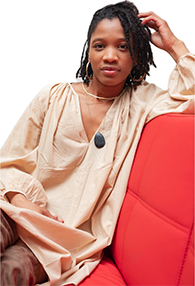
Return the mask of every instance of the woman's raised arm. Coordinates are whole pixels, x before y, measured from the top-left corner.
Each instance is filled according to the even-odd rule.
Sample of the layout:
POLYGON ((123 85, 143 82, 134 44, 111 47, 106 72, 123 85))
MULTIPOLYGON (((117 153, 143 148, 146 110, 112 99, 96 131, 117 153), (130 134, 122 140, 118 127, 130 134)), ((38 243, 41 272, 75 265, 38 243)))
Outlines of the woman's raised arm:
POLYGON ((143 25, 147 24, 149 28, 151 28, 155 30, 155 31, 151 36, 151 42, 157 47, 169 53, 175 61, 177 63, 180 57, 188 53, 189 53, 189 51, 185 45, 183 41, 180 40, 174 35, 166 21, 160 18, 159 16, 152 12, 147 12, 145 13, 140 13, 139 12, 138 17, 143 19, 142 22, 143 25))

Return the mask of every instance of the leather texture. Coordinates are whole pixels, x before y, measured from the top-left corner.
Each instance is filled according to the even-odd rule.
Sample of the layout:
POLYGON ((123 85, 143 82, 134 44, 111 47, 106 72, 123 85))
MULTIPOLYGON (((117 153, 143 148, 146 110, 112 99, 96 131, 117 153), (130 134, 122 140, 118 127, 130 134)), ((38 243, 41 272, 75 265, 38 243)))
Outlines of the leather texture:
POLYGON ((92 273, 92 274, 83 280, 79 285, 80 286, 121 286, 126 285, 126 283, 123 278, 120 272, 113 261, 108 252, 106 252, 101 262, 92 273))
POLYGON ((194 127, 195 117, 192 115, 178 114, 167 114, 158 117, 149 122, 144 129, 138 147, 129 179, 127 191, 123 204, 116 229, 114 238, 110 249, 112 254, 113 260, 109 256, 107 252, 102 261, 89 277, 84 280, 80 285, 84 286, 107 285, 157 285, 170 285, 194 285, 194 177, 194 127))
POLYGON ((112 246, 113 257, 121 273, 124 277, 128 285, 194 285, 194 257, 193 246, 194 216, 194 116, 177 114, 168 114, 157 117, 147 124, 144 130, 139 144, 129 180, 126 197, 123 204, 112 246))

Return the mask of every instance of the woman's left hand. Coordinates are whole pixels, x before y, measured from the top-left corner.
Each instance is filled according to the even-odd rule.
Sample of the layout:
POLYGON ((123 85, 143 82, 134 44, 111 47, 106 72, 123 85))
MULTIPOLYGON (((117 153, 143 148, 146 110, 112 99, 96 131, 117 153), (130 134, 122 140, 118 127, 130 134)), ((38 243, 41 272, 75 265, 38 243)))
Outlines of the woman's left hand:
POLYGON ((159 16, 152 12, 148 12, 144 13, 140 13, 138 16, 139 18, 143 18, 142 22, 142 26, 143 25, 147 24, 149 28, 154 29, 155 31, 151 36, 151 42, 157 47, 163 50, 164 50, 170 54, 176 62, 177 62, 180 57, 185 54, 190 52, 182 41, 181 41, 174 35, 166 21, 160 18, 159 16))

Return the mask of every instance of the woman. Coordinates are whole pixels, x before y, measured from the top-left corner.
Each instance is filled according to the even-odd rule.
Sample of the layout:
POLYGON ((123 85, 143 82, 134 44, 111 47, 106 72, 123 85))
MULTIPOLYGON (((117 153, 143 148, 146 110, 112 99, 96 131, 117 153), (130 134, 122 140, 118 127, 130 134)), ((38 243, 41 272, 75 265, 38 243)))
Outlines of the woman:
POLYGON ((152 12, 139 14, 137 9, 131 2, 126 1, 100 9, 95 13, 89 28, 88 37, 81 60, 81 66, 77 73, 77 77, 82 77, 83 82, 70 84, 66 83, 58 84, 44 88, 33 101, 21 118, 2 149, 1 209, 3 226, 2 231, 3 239, 1 244, 2 254, 2 280, 6 286, 18 279, 15 285, 31 285, 49 280, 47 284, 58 285, 79 284, 99 263, 103 254, 102 250, 111 243, 117 219, 125 193, 129 173, 144 124, 156 116, 170 112, 193 112, 192 102, 194 98, 194 56, 190 54, 184 43, 176 38, 165 21, 152 12), (154 63, 149 42, 150 37, 153 44, 169 53, 177 64, 170 78, 169 91, 164 91, 144 81, 150 65, 154 63), (25 274, 21 265, 20 273, 14 276, 15 267, 25 260, 25 274), (8 267, 10 257, 16 257, 16 265, 8 267), (148 26, 155 30, 151 36, 148 26), (16 230, 14 221, 18 224, 16 230))

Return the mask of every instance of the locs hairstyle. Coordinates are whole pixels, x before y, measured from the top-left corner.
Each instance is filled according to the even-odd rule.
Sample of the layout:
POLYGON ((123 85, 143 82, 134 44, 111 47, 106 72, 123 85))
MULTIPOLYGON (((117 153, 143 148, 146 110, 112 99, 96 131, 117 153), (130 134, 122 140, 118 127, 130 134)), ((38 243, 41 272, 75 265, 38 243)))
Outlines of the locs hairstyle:
MULTIPOLYGON (((142 25, 141 21, 137 16, 139 12, 136 6, 132 3, 128 1, 124 1, 113 5, 108 5, 96 11, 93 17, 88 30, 87 39, 84 45, 83 51, 82 53, 80 67, 77 72, 76 75, 77 78, 81 77, 86 84, 88 84, 89 80, 86 75, 86 67, 88 60, 88 56, 90 44, 91 37, 93 33, 99 22, 106 18, 110 20, 117 17, 120 21, 123 28, 126 39, 130 53, 131 57, 134 61, 134 66, 131 72, 131 76, 128 76, 125 85, 131 86, 135 89, 145 78, 139 81, 134 81, 132 78, 140 80, 139 79, 145 74, 149 75, 150 65, 155 65, 153 60, 153 56, 150 44, 150 40, 151 34, 149 29, 147 25, 142 25)), ((91 78, 93 75, 93 71, 90 64, 89 66, 88 73, 91 78)))

